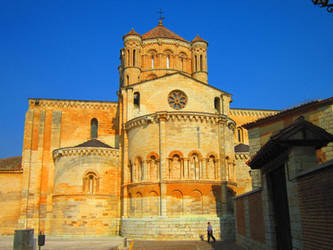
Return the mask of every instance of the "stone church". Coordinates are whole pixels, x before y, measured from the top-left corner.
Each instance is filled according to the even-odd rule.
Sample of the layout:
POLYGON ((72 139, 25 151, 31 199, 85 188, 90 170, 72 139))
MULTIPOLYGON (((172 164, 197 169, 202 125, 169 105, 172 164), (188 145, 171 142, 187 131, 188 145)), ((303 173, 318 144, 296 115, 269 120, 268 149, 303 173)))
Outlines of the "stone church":
POLYGON ((231 95, 208 84, 207 54, 208 42, 197 36, 192 41, 188 41, 166 28, 161 21, 156 27, 142 35, 132 30, 123 37, 124 47, 120 51, 118 100, 113 102, 99 101, 44 99, 29 99, 29 106, 26 114, 22 157, 14 157, 0 160, 0 204, 2 208, 0 215, 0 235, 13 234, 15 229, 33 228, 48 235, 61 236, 101 236, 120 235, 133 238, 170 239, 199 239, 200 235, 205 235, 208 220, 213 225, 216 237, 222 239, 234 238, 233 196, 252 190, 251 173, 245 163, 248 159, 248 132, 240 125, 278 113, 272 110, 230 109, 231 95))

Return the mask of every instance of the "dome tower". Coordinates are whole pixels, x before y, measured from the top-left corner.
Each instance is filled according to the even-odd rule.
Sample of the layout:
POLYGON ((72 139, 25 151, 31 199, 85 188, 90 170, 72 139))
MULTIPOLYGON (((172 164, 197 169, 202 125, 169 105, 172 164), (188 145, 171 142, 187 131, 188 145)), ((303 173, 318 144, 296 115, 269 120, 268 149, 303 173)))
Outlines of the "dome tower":
POLYGON ((121 62, 121 66, 119 67, 120 79, 120 86, 126 86, 140 81, 141 65, 141 46, 142 40, 140 35, 133 29, 129 33, 124 36, 123 35, 124 47, 121 51, 121 57, 120 55, 121 62))
POLYGON ((192 77, 198 80, 203 82, 208 83, 207 61, 207 52, 208 42, 204 40, 197 35, 192 41, 192 77))

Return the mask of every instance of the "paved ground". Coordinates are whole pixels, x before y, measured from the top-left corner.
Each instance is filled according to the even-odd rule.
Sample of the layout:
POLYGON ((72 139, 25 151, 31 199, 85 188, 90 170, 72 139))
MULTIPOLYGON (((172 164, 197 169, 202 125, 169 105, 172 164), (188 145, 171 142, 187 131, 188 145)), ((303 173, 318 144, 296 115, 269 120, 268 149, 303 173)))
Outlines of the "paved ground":
POLYGON ((208 243, 205 241, 148 241, 134 240, 134 244, 130 244, 129 250, 179 250, 177 249, 184 250, 212 250, 216 249, 227 250, 245 250, 245 249, 241 247, 236 245, 234 242, 230 241, 218 241, 215 243, 208 243))
MULTIPOLYGON (((213 250, 217 249, 228 250, 246 250, 243 248, 238 246, 234 243, 230 241, 218 241, 215 243, 208 243, 205 241, 166 241, 132 240, 134 241, 129 241, 128 250, 179 250, 213 250)), ((46 237, 45 246, 41 247, 41 250, 113 250, 118 249, 118 246, 122 244, 124 241, 122 237, 104 238, 66 238, 50 237, 46 237)), ((12 250, 13 244, 13 236, 0 236, 0 250, 12 250)))
MULTIPOLYGON (((123 238, 119 237, 105 238, 66 238, 50 237, 46 237, 45 246, 41 247, 41 250, 110 250, 116 249, 123 242, 123 238)), ((12 250, 13 244, 13 237, 8 237, 2 236, 0 239, 0 250, 12 250)), ((38 250, 38 245, 37 248, 38 250)))

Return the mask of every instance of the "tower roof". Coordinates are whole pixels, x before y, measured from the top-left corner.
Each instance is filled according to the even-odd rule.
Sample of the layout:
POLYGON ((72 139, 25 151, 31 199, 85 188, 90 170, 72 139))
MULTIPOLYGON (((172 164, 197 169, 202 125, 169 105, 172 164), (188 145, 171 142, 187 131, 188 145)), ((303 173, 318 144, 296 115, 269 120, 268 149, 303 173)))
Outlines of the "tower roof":
POLYGON ((133 29, 135 28, 132 28, 130 32, 128 32, 125 36, 124 34, 123 39, 128 36, 131 35, 135 35, 140 37, 142 36, 133 29))
POLYGON ((99 147, 108 148, 112 148, 112 147, 96 139, 93 139, 89 140, 83 143, 76 146, 74 147, 99 147))
POLYGON ((142 35, 142 38, 145 39, 163 38, 175 39, 187 42, 189 42, 183 38, 179 36, 173 32, 164 27, 160 21, 160 24, 153 29, 142 35))
POLYGON ((209 43, 200 37, 198 36, 200 35, 196 35, 196 37, 192 40, 192 44, 194 42, 204 42, 208 44, 209 43))

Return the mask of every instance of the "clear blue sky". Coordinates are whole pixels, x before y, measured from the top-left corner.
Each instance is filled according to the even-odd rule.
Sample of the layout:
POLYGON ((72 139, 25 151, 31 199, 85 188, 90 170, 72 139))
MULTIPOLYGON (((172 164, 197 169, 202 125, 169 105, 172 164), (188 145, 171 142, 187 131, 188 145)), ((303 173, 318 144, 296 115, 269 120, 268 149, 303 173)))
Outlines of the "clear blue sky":
POLYGON ((25 113, 28 107, 28 97, 44 98, 96 100, 117 101, 116 92, 118 85, 119 50, 123 46, 121 37, 133 27, 140 35, 154 28, 158 22, 158 11, 161 7, 165 12, 164 26, 190 41, 198 34, 209 42, 208 53, 208 78, 211 85, 233 94, 232 107, 268 109, 284 109, 315 99, 323 99, 333 96, 333 14, 313 5, 311 0, 295 1, 264 0, 250 1, 163 1, 59 0, 55 1, 49 0, 0 0, 0 116, 0 158, 20 155, 22 150, 25 113))

